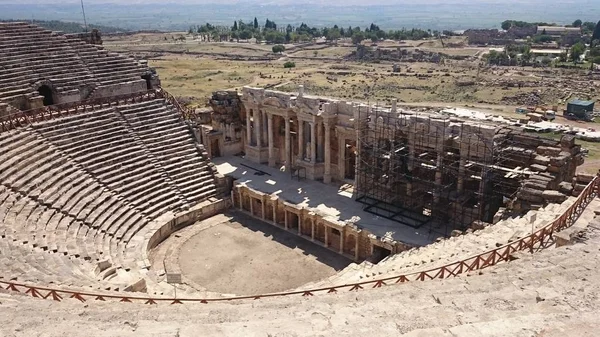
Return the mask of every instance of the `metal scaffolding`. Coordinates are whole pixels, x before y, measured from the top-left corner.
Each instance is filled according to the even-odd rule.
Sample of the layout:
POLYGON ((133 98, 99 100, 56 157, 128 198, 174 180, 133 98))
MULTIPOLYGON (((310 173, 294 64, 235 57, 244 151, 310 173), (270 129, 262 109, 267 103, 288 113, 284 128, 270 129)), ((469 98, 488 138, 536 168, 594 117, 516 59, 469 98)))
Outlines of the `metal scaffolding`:
POLYGON ((464 229, 475 220, 491 222, 494 215, 506 201, 513 198, 520 185, 520 180, 526 172, 519 167, 519 162, 524 162, 527 155, 510 136, 510 129, 496 127, 485 124, 457 123, 446 116, 421 115, 414 113, 392 112, 374 107, 364 107, 359 110, 357 124, 358 136, 356 190, 356 200, 365 205, 363 210, 414 228, 425 228, 431 235, 448 236, 453 229, 464 229))

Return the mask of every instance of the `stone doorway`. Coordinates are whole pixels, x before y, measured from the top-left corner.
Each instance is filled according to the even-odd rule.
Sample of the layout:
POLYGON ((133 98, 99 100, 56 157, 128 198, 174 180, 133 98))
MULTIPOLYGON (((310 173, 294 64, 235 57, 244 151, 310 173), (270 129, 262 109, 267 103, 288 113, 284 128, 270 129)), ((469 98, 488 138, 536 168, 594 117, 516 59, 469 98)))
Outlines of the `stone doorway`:
POLYGON ((43 85, 38 88, 38 92, 42 97, 43 95, 43 105, 46 106, 54 105, 55 104, 52 89, 47 85, 43 85))
POLYGON ((152 76, 151 74, 147 74, 140 77, 146 81, 147 89, 147 90, 151 90, 153 89, 152 80, 152 76))
POLYGON ((345 164, 344 171, 344 179, 353 180, 355 179, 356 155, 356 141, 350 140, 346 140, 344 144, 344 151, 345 151, 344 155, 345 161, 344 166, 345 164))
POLYGON ((373 245, 373 253, 369 261, 373 263, 378 263, 387 257, 391 255, 391 251, 388 249, 375 245, 373 245))
POLYGON ((299 218, 297 214, 293 212, 288 212, 288 229, 295 230, 297 230, 299 225, 299 218))
POLYGON ((221 153, 219 143, 219 139, 217 138, 213 139, 212 139, 210 143, 211 149, 211 157, 213 158, 217 157, 221 157, 221 153))

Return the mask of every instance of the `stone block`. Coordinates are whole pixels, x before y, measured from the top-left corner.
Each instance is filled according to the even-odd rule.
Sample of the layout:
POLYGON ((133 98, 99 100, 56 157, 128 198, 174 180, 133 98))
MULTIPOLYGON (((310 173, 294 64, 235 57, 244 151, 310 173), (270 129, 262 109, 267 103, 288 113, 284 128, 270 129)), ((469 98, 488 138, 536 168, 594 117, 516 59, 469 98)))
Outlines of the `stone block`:
POLYGON ((594 175, 590 174, 582 173, 578 173, 576 176, 577 182, 580 183, 585 184, 589 184, 595 177, 594 175))
POLYGON ((549 156, 558 156, 560 153, 561 152, 561 148, 551 147, 544 146, 540 146, 536 148, 536 152, 538 155, 549 156))
POLYGON ((560 203, 564 202, 567 198, 567 196, 562 193, 558 191, 552 190, 547 190, 542 193, 542 196, 546 201, 556 203, 560 203))
POLYGON ((552 166, 561 167, 565 165, 566 165, 567 161, 565 156, 558 156, 550 159, 550 165, 552 166))
POLYGON ((557 247, 559 247, 573 244, 573 242, 569 234, 564 231, 553 234, 555 241, 556 248, 557 247))
POLYGON ((480 230, 485 228, 486 227, 492 225, 488 223, 480 220, 476 220, 471 223, 470 228, 473 230, 480 230))
POLYGON ((568 182, 563 182, 559 184, 559 191, 564 194, 569 195, 572 193, 573 189, 573 184, 568 182))
POLYGON ((181 273, 175 273, 167 272, 166 275, 166 279, 167 283, 174 284, 181 284, 182 282, 182 278, 181 273))
POLYGON ((546 156, 540 155, 536 155, 533 160, 534 164, 542 165, 546 166, 550 164, 550 158, 546 156))
POLYGON ((562 167, 553 165, 549 165, 547 168, 547 171, 553 173, 560 173, 562 171, 562 167))
POLYGON ((146 292, 147 290, 146 281, 145 279, 141 279, 136 282, 124 288, 124 291, 129 292, 146 292))
POLYGON ((530 188, 523 188, 518 192, 517 197, 520 199, 528 201, 534 203, 542 203, 544 200, 542 196, 543 191, 530 188))
POLYGON ((575 136, 571 135, 563 135, 561 138, 560 143, 561 147, 568 148, 575 146, 575 136))
POLYGON ((528 188, 536 189, 537 190, 543 190, 548 189, 548 182, 533 180, 528 180, 523 183, 523 187, 528 188))
POLYGON ((545 172, 547 169, 547 165, 533 164, 534 165, 530 165, 530 168, 535 171, 540 172, 545 172))

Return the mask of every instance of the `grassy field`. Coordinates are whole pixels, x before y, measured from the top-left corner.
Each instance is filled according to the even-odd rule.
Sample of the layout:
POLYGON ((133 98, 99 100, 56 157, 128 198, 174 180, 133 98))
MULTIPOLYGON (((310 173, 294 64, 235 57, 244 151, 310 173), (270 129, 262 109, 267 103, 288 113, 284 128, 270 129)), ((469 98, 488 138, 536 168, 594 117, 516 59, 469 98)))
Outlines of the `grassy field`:
MULTIPOLYGON (((197 41, 188 36, 185 42, 172 42, 180 33, 140 34, 123 37, 106 39, 105 46, 109 49, 149 58, 149 65, 156 68, 164 88, 192 106, 203 107, 215 90, 239 90, 246 85, 295 92, 300 84, 304 85, 306 94, 326 96, 340 99, 389 104, 395 98, 401 103, 415 107, 450 106, 476 109, 484 112, 518 118, 523 117, 514 113, 515 108, 525 104, 519 104, 519 97, 537 96, 541 104, 558 104, 562 110, 564 97, 577 97, 586 86, 600 88, 600 81, 588 81, 584 70, 519 67, 482 67, 479 60, 475 58, 464 61, 445 60, 440 63, 416 62, 398 62, 400 73, 392 73, 393 62, 364 62, 348 61, 347 56, 357 48, 344 41, 336 45, 315 44, 306 46, 286 46, 288 50, 283 55, 273 55, 270 45, 250 43, 210 43, 197 41), (282 67, 286 61, 293 61, 297 67, 289 69, 282 67), (556 82, 557 78, 571 81, 569 85, 556 82), (523 89, 507 83, 523 83, 523 89), (265 57, 273 58, 269 61, 255 61, 265 57)), ((454 38, 444 43, 452 46, 444 48, 439 40, 398 42, 388 41, 378 43, 378 47, 391 48, 397 47, 466 56, 477 56, 483 52, 481 48, 457 47, 465 43, 463 38, 454 38)), ((593 173, 600 167, 600 143, 577 141, 585 148, 590 149, 590 154, 581 170, 593 173)), ((588 90, 587 98, 600 100, 600 90, 588 90)), ((558 123, 569 124, 575 123, 561 119, 558 123)), ((560 137, 549 133, 549 137, 560 137)))

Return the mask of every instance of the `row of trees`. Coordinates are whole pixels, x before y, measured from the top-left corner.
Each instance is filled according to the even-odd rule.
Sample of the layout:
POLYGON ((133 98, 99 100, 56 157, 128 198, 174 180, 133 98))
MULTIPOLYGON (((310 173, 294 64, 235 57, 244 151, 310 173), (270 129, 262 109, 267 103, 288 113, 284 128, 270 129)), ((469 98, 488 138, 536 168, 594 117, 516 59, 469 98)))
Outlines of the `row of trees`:
MULTIPOLYGON (((528 65, 532 64, 533 56, 529 45, 524 44, 522 45, 510 45, 506 47, 504 51, 490 51, 490 53, 486 55, 487 63, 495 65, 528 65)), ((586 50, 586 45, 581 42, 578 42, 572 46, 570 50, 566 51, 566 50, 558 56, 558 61, 563 62, 571 61, 574 63, 579 63, 586 50)), ((600 46, 591 47, 587 59, 589 61, 598 64, 600 63, 600 46)), ((543 64, 548 65, 551 63, 552 59, 545 57, 540 60, 543 64)))
MULTIPOLYGON (((513 20, 506 20, 501 23, 501 28, 504 30, 508 30, 512 28, 524 28, 540 26, 557 26, 557 23, 537 22, 529 22, 513 20)), ((567 25, 567 27, 577 27, 582 29, 582 34, 589 34, 593 32, 597 24, 593 22, 584 22, 580 19, 576 19, 571 25, 567 25)))
POLYGON ((304 23, 297 27, 290 25, 283 27, 279 26, 273 21, 267 19, 263 26, 259 25, 257 17, 248 24, 241 20, 234 21, 232 27, 222 26, 214 26, 209 23, 199 26, 190 27, 188 33, 201 35, 206 40, 246 40, 254 38, 258 41, 265 41, 270 44, 276 44, 306 42, 320 38, 324 38, 329 41, 336 41, 342 38, 348 38, 352 39, 353 43, 358 44, 366 39, 372 40, 374 42, 384 39, 405 40, 417 40, 442 35, 440 34, 453 35, 451 31, 442 31, 444 32, 416 29, 406 29, 385 31, 373 23, 363 30, 359 27, 351 27, 346 28, 337 26, 320 28, 316 27, 311 27, 304 23))

